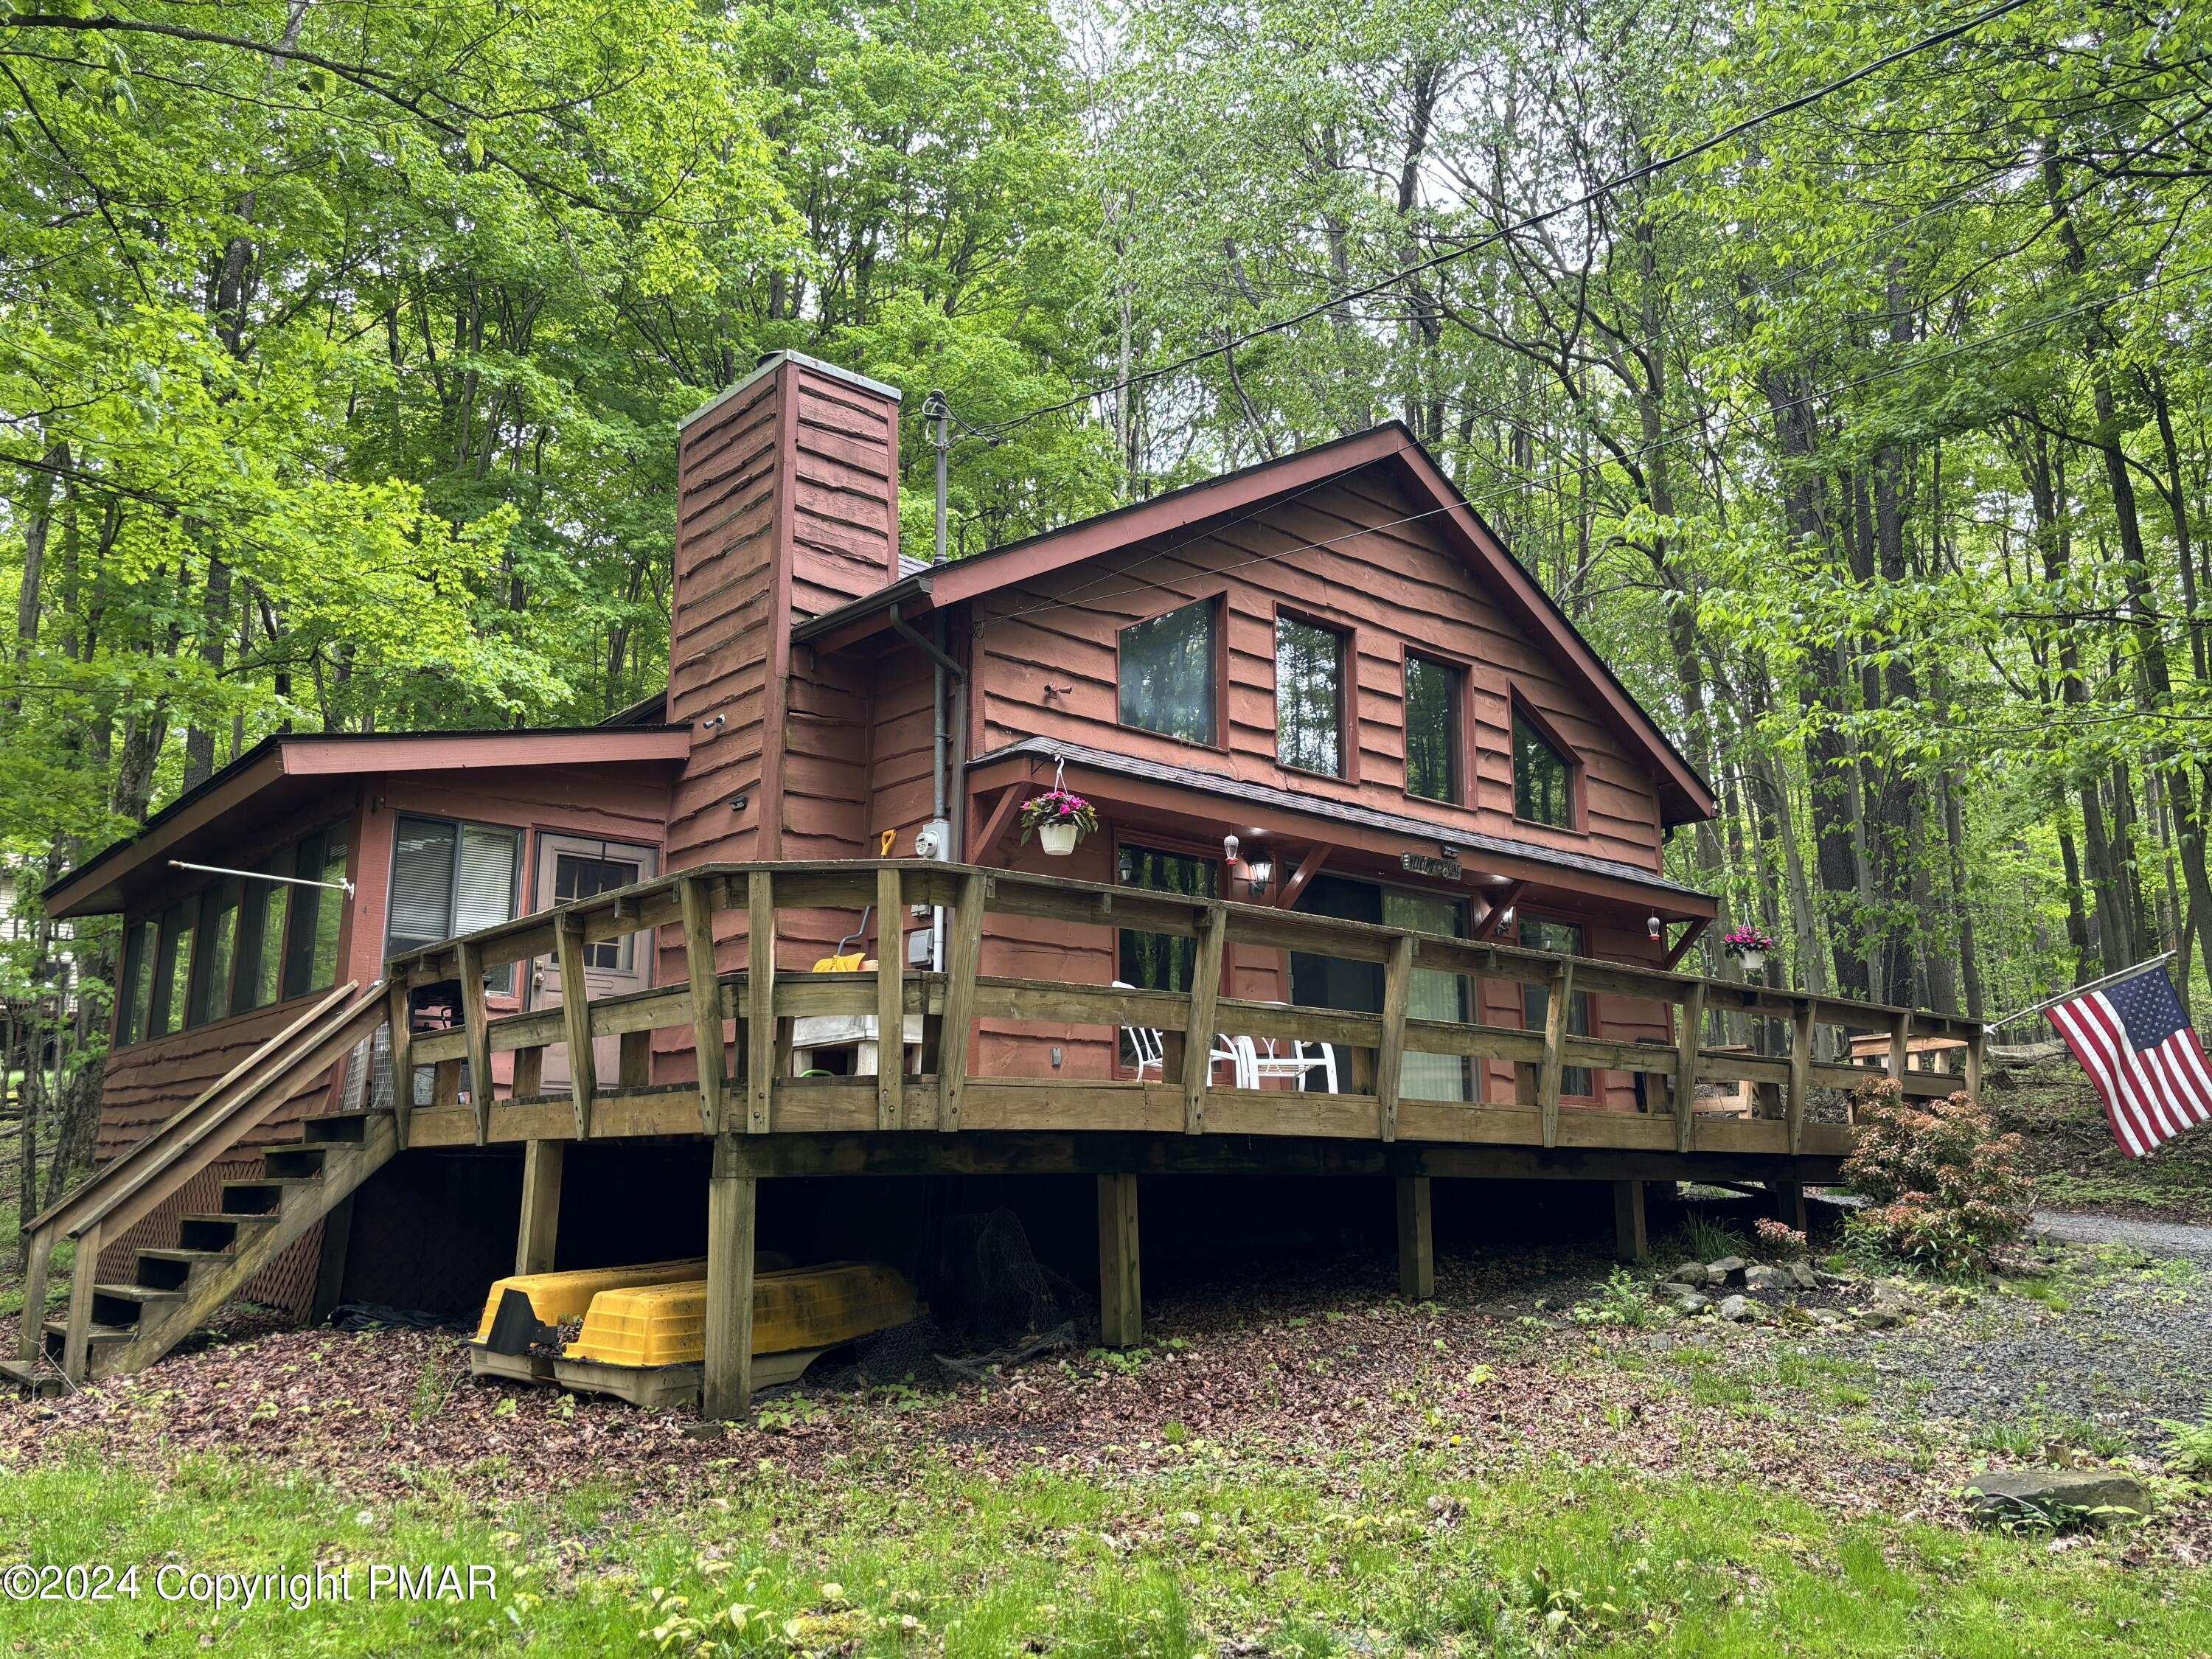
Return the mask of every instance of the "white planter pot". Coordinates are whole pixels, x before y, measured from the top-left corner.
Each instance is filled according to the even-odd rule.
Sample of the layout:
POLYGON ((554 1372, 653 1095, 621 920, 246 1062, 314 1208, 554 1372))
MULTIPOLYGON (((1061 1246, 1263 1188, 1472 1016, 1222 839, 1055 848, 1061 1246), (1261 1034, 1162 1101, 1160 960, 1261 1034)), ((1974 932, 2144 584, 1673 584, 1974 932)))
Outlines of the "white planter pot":
POLYGON ((1751 950, 1736 952, 1737 957, 1746 973, 1753 974, 1762 972, 1767 954, 1763 951, 1751 950))
POLYGON ((1048 856, 1064 857, 1071 855, 1077 847, 1078 828, 1073 823, 1048 823, 1038 826, 1039 841, 1043 853, 1048 856))

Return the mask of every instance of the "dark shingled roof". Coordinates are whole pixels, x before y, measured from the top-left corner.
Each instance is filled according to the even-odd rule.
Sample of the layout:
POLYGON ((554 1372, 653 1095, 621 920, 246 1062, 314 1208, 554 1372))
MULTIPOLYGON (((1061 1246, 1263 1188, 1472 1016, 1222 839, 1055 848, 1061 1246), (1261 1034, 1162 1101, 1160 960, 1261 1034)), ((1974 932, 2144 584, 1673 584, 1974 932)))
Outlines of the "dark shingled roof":
POLYGON ((1033 736, 995 749, 970 762, 971 769, 1015 757, 1055 758, 1119 775, 1167 784, 1291 812, 1410 836, 1471 852, 1486 852, 1632 883, 1663 893, 1704 899, 1711 896, 1632 865, 1581 853, 1493 836, 1455 826, 1240 780, 1199 769, 1118 754, 1060 740, 1033 736))

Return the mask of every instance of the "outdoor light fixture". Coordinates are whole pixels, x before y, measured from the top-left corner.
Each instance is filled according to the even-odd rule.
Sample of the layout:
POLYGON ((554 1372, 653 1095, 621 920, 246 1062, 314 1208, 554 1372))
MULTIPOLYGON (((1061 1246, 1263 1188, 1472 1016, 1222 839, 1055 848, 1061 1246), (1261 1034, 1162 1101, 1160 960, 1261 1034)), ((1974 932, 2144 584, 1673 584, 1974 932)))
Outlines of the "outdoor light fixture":
POLYGON ((1237 860, 1240 844, 1238 836, 1234 834, 1224 836, 1223 842, 1224 861, 1233 864, 1237 860))
POLYGON ((1272 882, 1273 872, 1272 855, 1263 850, 1253 855, 1247 862, 1249 895, 1254 897, 1263 896, 1272 882))
POLYGON ((1661 939, 1662 936, 1662 925, 1661 918, 1655 913, 1648 918, 1647 927, 1650 939, 1655 941, 1661 939))
POLYGON ((1499 917, 1498 925, 1500 928, 1511 926, 1515 919, 1516 912, 1515 907, 1509 905, 1502 912, 1499 917))

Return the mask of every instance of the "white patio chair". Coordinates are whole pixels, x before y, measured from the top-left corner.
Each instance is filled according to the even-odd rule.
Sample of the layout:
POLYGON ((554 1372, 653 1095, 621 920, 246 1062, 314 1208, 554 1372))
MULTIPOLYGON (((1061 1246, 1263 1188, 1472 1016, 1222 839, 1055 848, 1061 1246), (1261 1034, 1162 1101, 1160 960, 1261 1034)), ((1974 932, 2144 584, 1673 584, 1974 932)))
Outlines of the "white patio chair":
MULTIPOLYGON (((1121 1029, 1127 1037, 1136 1058, 1135 1070, 1138 1081, 1142 1081, 1147 1068, 1157 1068, 1164 1081, 1164 1044, 1161 1029, 1125 1025, 1121 1029)), ((1237 1045, 1243 1039, 1235 1039, 1216 1033, 1210 1058, 1213 1065, 1229 1064, 1237 1087, 1258 1087, 1255 1077, 1248 1068, 1245 1051, 1237 1045)), ((1112 981, 1114 989, 1139 989, 1125 981, 1112 981)))
POLYGON ((1245 1073, 1254 1079, 1248 1086, 1258 1087, 1260 1079, 1274 1077, 1289 1077, 1301 1092, 1309 1089, 1309 1076, 1317 1069, 1322 1075, 1322 1092, 1339 1093, 1338 1075, 1333 1047, 1326 1042, 1311 1042, 1302 1039, 1291 1040, 1290 1053, 1278 1054, 1275 1038, 1264 1039, 1265 1051, 1249 1036, 1234 1039, 1243 1048, 1245 1073))

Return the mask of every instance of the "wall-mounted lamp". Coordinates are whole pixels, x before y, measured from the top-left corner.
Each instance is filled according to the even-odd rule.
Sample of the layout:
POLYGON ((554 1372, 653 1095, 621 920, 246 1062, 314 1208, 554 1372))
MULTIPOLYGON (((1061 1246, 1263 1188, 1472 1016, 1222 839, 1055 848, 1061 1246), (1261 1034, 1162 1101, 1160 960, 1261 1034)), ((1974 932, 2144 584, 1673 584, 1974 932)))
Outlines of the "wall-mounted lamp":
POLYGON ((1661 940, 1662 934, 1662 922, 1659 915, 1655 913, 1649 917, 1647 922, 1648 937, 1654 941, 1661 940))
POLYGON ((720 713, 700 721, 701 730, 711 730, 725 725, 726 716, 720 713))
POLYGON ((1250 896, 1257 898, 1264 896, 1272 884, 1273 871, 1272 855, 1261 850, 1250 857, 1247 862, 1248 890, 1250 896))
POLYGON ((739 793, 730 798, 728 803, 729 809, 734 811, 741 811, 746 809, 749 804, 749 795, 743 793, 739 793))
POLYGON ((1239 837, 1233 834, 1224 836, 1223 844, 1224 861, 1233 864, 1237 860, 1240 845, 1239 837))
POLYGON ((1502 929, 1511 926, 1514 922, 1516 915, 1516 908, 1509 905, 1502 912, 1498 920, 1498 927, 1502 929))

